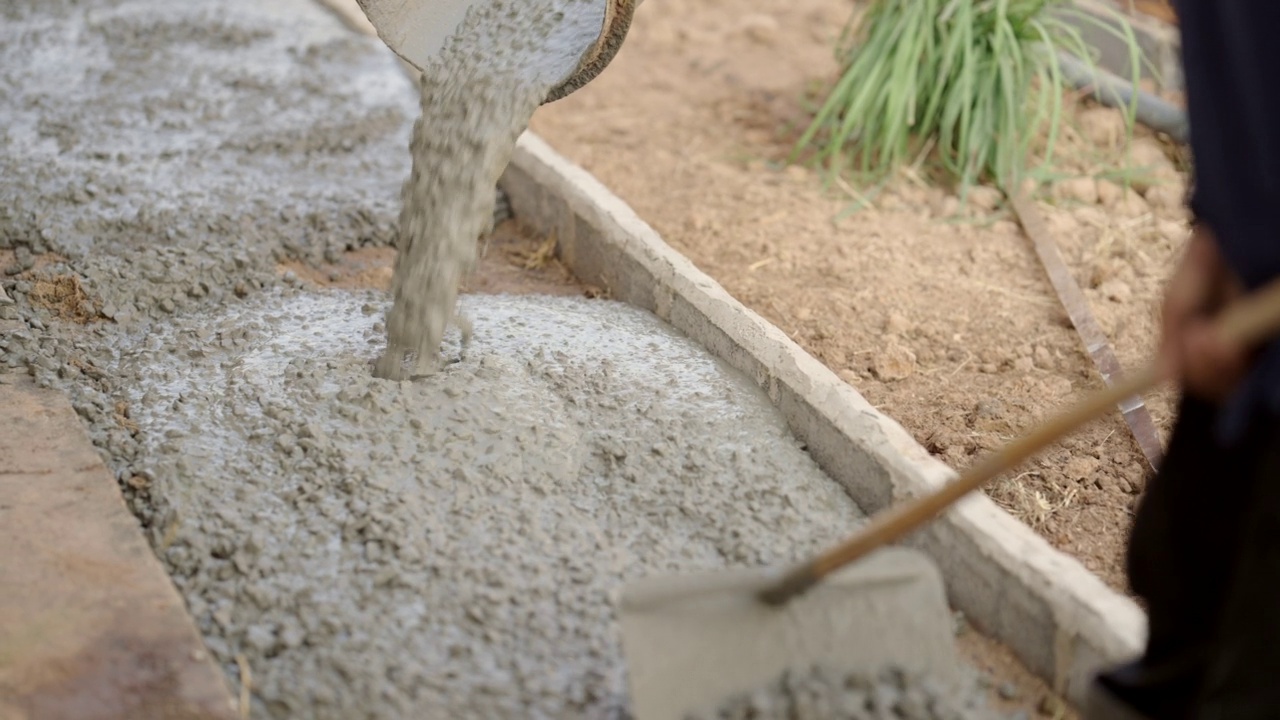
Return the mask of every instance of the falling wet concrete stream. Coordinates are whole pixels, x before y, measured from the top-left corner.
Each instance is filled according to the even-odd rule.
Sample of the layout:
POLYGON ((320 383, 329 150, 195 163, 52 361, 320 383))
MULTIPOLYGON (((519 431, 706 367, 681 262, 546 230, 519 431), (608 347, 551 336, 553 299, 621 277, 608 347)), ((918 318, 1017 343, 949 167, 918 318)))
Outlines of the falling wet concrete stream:
MULTIPOLYGON (((601 32, 604 3, 590 0, 476 0, 437 57, 426 63, 420 76, 421 116, 415 124, 410 145, 413 161, 412 172, 404 184, 392 291, 394 302, 387 315, 387 348, 374 367, 376 377, 397 380, 433 373, 438 368, 440 343, 449 320, 455 316, 457 294, 462 276, 475 268, 477 239, 493 221, 494 188, 535 110, 601 32)), ((469 323, 462 315, 460 324, 464 329, 469 323)))
POLYGON ((437 373, 413 382, 375 379, 371 369, 385 346, 388 296, 370 292, 309 292, 277 263, 334 260, 346 250, 394 244, 400 186, 410 170, 407 147, 417 106, 415 89, 380 42, 353 35, 311 1, 17 0, 0 6, 0 280, 15 304, 0 305, 0 320, 19 324, 0 339, 0 365, 67 392, 233 686, 240 682, 239 657, 251 672, 255 718, 626 718, 625 670, 614 617, 614 594, 624 580, 646 574, 774 562, 800 557, 851 531, 863 516, 841 489, 819 470, 756 385, 647 313, 612 301, 465 295, 461 307, 475 322, 474 338, 464 352, 455 329, 444 334, 443 363, 437 373))

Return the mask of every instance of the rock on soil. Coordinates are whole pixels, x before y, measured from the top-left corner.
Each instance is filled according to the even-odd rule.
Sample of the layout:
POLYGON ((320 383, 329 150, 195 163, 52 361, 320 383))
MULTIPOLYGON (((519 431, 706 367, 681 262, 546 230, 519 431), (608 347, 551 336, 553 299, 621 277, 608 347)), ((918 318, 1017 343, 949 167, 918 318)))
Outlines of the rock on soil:
POLYGON ((1092 107, 1079 112, 1078 120, 1080 129, 1085 138, 1094 145, 1101 148, 1113 148, 1119 146, 1128 133, 1127 123, 1124 115, 1108 107, 1092 107))

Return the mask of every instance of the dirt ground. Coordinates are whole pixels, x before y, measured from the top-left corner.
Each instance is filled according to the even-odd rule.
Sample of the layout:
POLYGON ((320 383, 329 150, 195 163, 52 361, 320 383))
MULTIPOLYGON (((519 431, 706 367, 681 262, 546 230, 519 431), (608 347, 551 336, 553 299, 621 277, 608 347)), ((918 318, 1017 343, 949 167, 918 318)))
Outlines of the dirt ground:
MULTIPOLYGON (((743 302, 777 325, 954 468, 964 467, 978 453, 995 448, 1081 394, 1102 384, 1031 247, 997 193, 984 189, 963 209, 949 191, 931 186, 922 172, 906 172, 873 198, 874 207, 838 218, 853 202, 870 196, 872 188, 827 183, 810 169, 785 162, 814 97, 836 70, 831 48, 851 9, 846 0, 668 0, 643 5, 616 61, 590 86, 537 112, 531 128, 621 196, 667 240, 743 302)), ((1168 147, 1143 130, 1126 151, 1119 113, 1080 105, 1069 117, 1060 176, 1046 179, 1037 195, 1047 222, 1125 369, 1143 364, 1155 340, 1156 310, 1162 287, 1186 236, 1181 164, 1168 147)), ((1124 539, 1148 469, 1119 412, 1058 445, 989 491, 995 500, 1118 589, 1125 589, 1121 558, 1124 539)), ((1172 398, 1166 392, 1146 398, 1156 423, 1167 438, 1172 398)))
MULTIPOLYGON (((481 244, 479 260, 474 273, 464 279, 462 293, 495 294, 527 294, 600 296, 600 290, 582 284, 556 259, 554 239, 541 237, 525 228, 517 220, 507 220, 495 227, 493 233, 481 244)), ((277 271, 282 275, 292 272, 309 287, 344 289, 367 289, 390 290, 396 252, 395 247, 364 247, 341 254, 338 263, 316 265, 295 261, 280 264, 277 271)))

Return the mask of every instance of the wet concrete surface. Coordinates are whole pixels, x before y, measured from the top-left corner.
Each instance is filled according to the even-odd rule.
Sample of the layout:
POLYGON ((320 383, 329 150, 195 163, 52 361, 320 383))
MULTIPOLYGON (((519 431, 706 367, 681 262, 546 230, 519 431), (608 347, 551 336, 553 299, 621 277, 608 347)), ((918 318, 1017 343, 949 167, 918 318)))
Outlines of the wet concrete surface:
POLYGON ((799 447, 760 390, 648 314, 618 303, 571 298, 466 295, 462 308, 475 319, 475 336, 464 357, 456 333, 447 337, 443 370, 417 382, 387 382, 370 376, 379 338, 380 297, 343 294, 262 299, 120 340, 120 360, 111 375, 127 380, 131 417, 139 425, 148 491, 164 514, 158 529, 167 562, 216 656, 245 653, 255 669, 256 693, 272 717, 405 717, 426 706, 446 717, 620 717, 627 700, 612 594, 623 580, 647 573, 776 562, 850 531, 860 512, 799 447))
MULTIPOLYGON (((70 259, 105 318, 127 323, 255 292, 280 283, 273 271, 276 261, 291 258, 319 261, 355 247, 392 243, 400 184, 408 171, 407 134, 417 109, 411 84, 377 40, 350 33, 338 19, 303 2, 209 2, 22 0, 0 7, 0 161, 0 248, 15 251, 17 270, 46 251, 70 259)), ((9 290, 16 301, 31 290, 21 284, 9 290)))
POLYGON ((713 712, 692 716, 688 720, 790 720, 794 718, 822 718, 826 720, 974 720, 996 717, 986 708, 985 698, 978 691, 959 694, 953 688, 930 677, 889 665, 875 675, 841 672, 820 664, 786 670, 774 680, 753 690, 732 696, 713 712))

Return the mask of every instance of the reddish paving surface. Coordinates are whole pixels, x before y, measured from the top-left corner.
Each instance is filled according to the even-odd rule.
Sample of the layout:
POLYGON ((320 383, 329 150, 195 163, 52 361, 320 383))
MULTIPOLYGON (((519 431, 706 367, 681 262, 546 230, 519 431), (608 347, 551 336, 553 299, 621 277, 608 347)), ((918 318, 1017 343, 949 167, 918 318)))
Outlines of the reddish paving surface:
POLYGON ((61 393, 38 389, 24 376, 0 373, 0 558, 0 718, 7 720, 228 720, 239 716, 220 670, 212 663, 179 597, 124 502, 118 486, 95 453, 72 407, 61 393))

